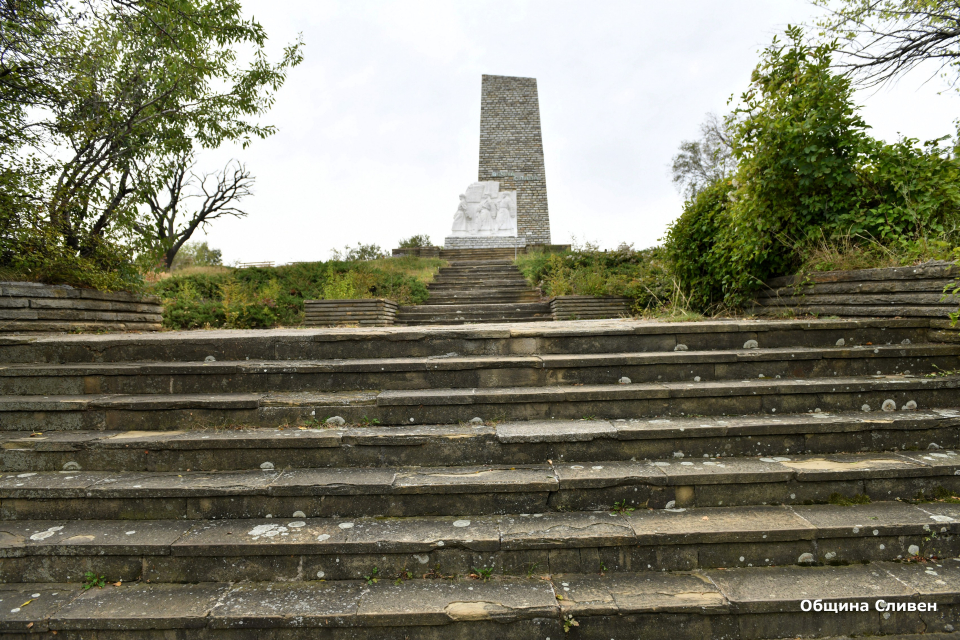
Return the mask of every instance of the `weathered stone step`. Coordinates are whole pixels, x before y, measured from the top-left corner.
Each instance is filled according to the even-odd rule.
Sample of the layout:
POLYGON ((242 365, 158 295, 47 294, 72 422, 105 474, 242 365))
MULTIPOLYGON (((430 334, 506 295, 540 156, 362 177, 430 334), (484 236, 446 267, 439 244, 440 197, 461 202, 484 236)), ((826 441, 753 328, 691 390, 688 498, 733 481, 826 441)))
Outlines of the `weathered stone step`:
POLYGON ((746 413, 800 413, 819 409, 827 411, 848 411, 863 407, 876 409, 889 399, 899 408, 912 401, 923 408, 957 405, 960 376, 952 375, 934 378, 912 378, 897 376, 795 379, 762 379, 742 381, 716 381, 536 387, 408 390, 381 391, 376 400, 380 420, 386 424, 403 424, 404 407, 409 412, 416 406, 419 416, 429 422, 465 421, 477 416, 483 419, 574 419, 589 416, 612 418, 626 418, 661 415, 742 415, 746 413))
POLYGON ((957 369, 960 364, 960 344, 915 344, 861 348, 800 348, 565 355, 519 356, 448 356, 421 358, 403 358, 276 361, 155 362, 0 365, 0 395, 165 394, 277 391, 333 391, 374 389, 406 389, 603 384, 615 383, 626 376, 631 382, 742 380, 757 378, 853 376, 906 374, 915 375, 957 369))
MULTIPOLYGON (((476 313, 490 314, 497 313, 511 313, 524 312, 531 313, 550 312, 549 303, 493 303, 484 303, 464 304, 462 309, 456 311, 463 314, 476 313)), ((446 305, 422 304, 424 305, 401 306, 398 314, 417 315, 428 315, 434 313, 450 313, 451 309, 446 305)))
POLYGON ((476 417, 486 420, 526 420, 600 418, 635 418, 656 416, 774 414, 836 411, 875 410, 888 400, 898 409, 913 403, 921 409, 957 406, 960 374, 926 378, 889 376, 685 382, 498 388, 459 388, 373 391, 192 394, 85 395, 67 396, 0 396, 0 431, 49 431, 87 429, 158 430, 222 426, 273 426, 296 425, 337 415, 354 424, 445 424, 466 422, 476 417))
POLYGON ((920 492, 927 496, 960 492, 960 456, 953 450, 940 451, 680 460, 624 461, 442 467, 264 469, 250 471, 158 472, 112 472, 76 471, 5 474, 0 481, 0 520, 119 519, 123 520, 261 518, 271 514, 302 512, 305 517, 403 516, 518 513, 612 509, 617 502, 627 507, 706 507, 827 502, 835 492, 847 497, 862 494, 876 500, 912 499, 920 492))
POLYGON ((436 304, 430 304, 400 307, 395 321, 399 324, 446 324, 515 322, 552 320, 552 314, 548 303, 538 302, 516 302, 506 303, 495 298, 479 302, 468 300, 441 300, 436 304))
MULTIPOLYGON (((457 305, 484 306, 492 304, 501 304, 512 305, 519 303, 541 303, 541 297, 538 293, 531 291, 501 292, 464 291, 439 294, 431 294, 426 304, 430 306, 439 305, 457 305)), ((412 310, 417 310, 414 306, 412 310)))
POLYGON ((847 346, 899 344, 905 339, 926 343, 927 332, 941 334, 940 327, 930 332, 931 321, 920 319, 773 320, 709 321, 690 323, 669 323, 619 319, 615 320, 547 322, 519 327, 509 324, 478 327, 435 327, 428 330, 411 327, 282 329, 250 331, 228 330, 190 331, 150 334, 0 336, 0 363, 62 362, 201 361, 211 358, 218 360, 308 360, 338 358, 376 358, 444 355, 453 352, 464 355, 649 352, 673 351, 682 345, 692 350, 740 349, 752 339, 762 348, 801 346, 834 346, 841 338, 847 346))
POLYGON ((533 291, 525 282, 486 281, 478 282, 445 281, 431 283, 427 286, 431 293, 477 291, 533 291))
POLYGON ((443 574, 468 575, 477 567, 488 567, 498 576, 507 575, 664 571, 784 565, 843 565, 909 559, 940 560, 960 555, 960 504, 928 503, 913 505, 895 501, 845 506, 834 505, 735 507, 547 513, 498 516, 470 515, 410 518, 309 518, 277 514, 271 519, 237 520, 76 521, 62 520, 5 522, 0 557, 0 579, 4 583, 76 582, 88 570, 109 576, 111 582, 144 580, 167 583, 226 581, 295 581, 317 577, 328 580, 360 580, 376 566, 381 577, 392 577, 407 569, 418 576, 440 567, 443 574))
POLYGON ((7 472, 58 471, 64 469, 141 471, 228 470, 256 469, 267 460, 277 468, 401 466, 415 464, 443 465, 526 464, 550 460, 572 462, 686 457, 773 456, 897 450, 931 450, 960 448, 960 409, 943 409, 929 412, 815 413, 772 417, 686 418, 606 421, 596 420, 497 423, 493 425, 446 425, 321 428, 314 427, 172 431, 50 431, 34 434, 11 432, 0 434, 2 471, 7 472))
POLYGON ((897 637, 913 632, 931 640, 949 637, 960 614, 960 567, 953 559, 933 564, 878 563, 843 567, 772 567, 666 573, 587 573, 484 580, 467 578, 394 580, 392 575, 365 581, 318 581, 306 576, 295 582, 205 583, 178 585, 135 583, 84 590, 77 584, 17 584, 0 586, 3 603, 30 601, 31 605, 1 609, 0 624, 6 631, 33 635, 55 631, 66 638, 95 637, 106 640, 129 637, 156 639, 173 637, 247 639, 252 637, 349 639, 394 637, 491 640, 566 637, 565 628, 584 638, 638 638, 672 638, 676 640, 726 638, 824 637, 841 634, 897 637), (829 604, 830 613, 808 613, 815 601, 829 604))

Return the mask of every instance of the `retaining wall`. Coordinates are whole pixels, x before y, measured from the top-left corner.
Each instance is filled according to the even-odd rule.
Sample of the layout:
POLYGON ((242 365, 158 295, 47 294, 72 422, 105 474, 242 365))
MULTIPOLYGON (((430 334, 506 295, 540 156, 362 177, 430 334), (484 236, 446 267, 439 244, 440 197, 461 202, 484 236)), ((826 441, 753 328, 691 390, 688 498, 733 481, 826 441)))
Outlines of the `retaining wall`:
POLYGON ((158 331, 161 327, 163 309, 158 298, 154 296, 142 296, 125 292, 105 292, 62 285, 51 285, 29 282, 0 282, 0 333, 21 332, 130 331, 158 331))
POLYGON ((781 315, 787 310, 800 314, 844 316, 946 318, 960 307, 960 296, 944 294, 944 288, 957 280, 960 274, 957 264, 948 262, 931 262, 919 266, 823 272, 774 278, 767 282, 767 287, 759 293, 751 312, 760 315, 781 315))
POLYGON ((555 296, 550 301, 550 307, 554 320, 614 318, 630 314, 631 299, 623 297, 599 297, 575 295, 555 296))
POLYGON ((386 326, 394 324, 398 303, 388 299, 350 299, 346 300, 305 300, 305 326, 359 325, 364 326, 386 326))

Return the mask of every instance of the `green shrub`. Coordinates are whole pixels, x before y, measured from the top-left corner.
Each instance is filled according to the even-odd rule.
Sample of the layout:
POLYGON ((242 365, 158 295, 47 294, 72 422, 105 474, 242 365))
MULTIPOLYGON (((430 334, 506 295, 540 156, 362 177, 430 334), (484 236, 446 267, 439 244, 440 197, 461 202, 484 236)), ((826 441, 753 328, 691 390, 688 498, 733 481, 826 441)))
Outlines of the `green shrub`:
POLYGON ((686 203, 680 218, 668 229, 663 250, 684 294, 698 312, 741 308, 769 277, 794 273, 825 255, 906 261, 947 253, 960 237, 960 164, 935 141, 922 147, 910 138, 891 145, 870 138, 854 104, 849 78, 832 73, 830 66, 835 44, 805 45, 799 28, 787 29, 788 47, 775 43, 765 51, 739 107, 731 117, 732 146, 739 165, 735 177, 712 184, 686 203))
POLYGON ((621 296, 631 298, 635 310, 649 309, 661 306, 670 299, 672 280, 665 266, 661 250, 657 248, 641 250, 634 250, 630 245, 622 245, 614 251, 602 251, 590 245, 581 249, 559 253, 550 253, 538 251, 520 255, 517 260, 518 267, 531 285, 540 287, 543 294, 549 296, 566 295, 621 296))
POLYGON ((0 245, 3 255, 0 261, 0 280, 43 282, 47 284, 65 284, 80 288, 90 288, 105 291, 125 291, 138 292, 144 287, 144 280, 130 249, 122 245, 106 240, 98 240, 86 256, 65 246, 61 238, 46 225, 8 230, 8 234, 0 245))
POLYGON ((424 234, 419 235, 414 235, 409 238, 401 239, 399 243, 399 248, 416 248, 433 246, 429 236, 424 234))
POLYGON ((235 269, 222 273, 208 274, 174 275, 154 284, 153 293, 161 297, 164 307, 164 326, 172 329, 213 328, 264 328, 276 326, 296 326, 303 322, 304 300, 316 299, 389 298, 401 304, 418 304, 426 301, 428 294, 426 284, 441 265, 441 260, 406 257, 368 261, 300 263, 278 267, 235 269))

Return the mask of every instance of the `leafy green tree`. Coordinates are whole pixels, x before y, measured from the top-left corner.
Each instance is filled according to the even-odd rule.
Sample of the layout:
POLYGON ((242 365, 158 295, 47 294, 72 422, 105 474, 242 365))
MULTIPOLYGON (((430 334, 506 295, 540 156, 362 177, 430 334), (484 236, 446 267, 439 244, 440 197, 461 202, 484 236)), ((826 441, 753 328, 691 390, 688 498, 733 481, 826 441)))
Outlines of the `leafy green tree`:
POLYGON ((258 23, 242 19, 240 3, 235 0, 200 2, 192 0, 145 0, 88 5, 88 11, 79 19, 72 50, 80 54, 65 75, 65 94, 54 115, 55 132, 69 151, 60 163, 49 206, 51 223, 63 234, 67 246, 84 253, 112 226, 131 230, 138 214, 132 194, 138 189, 131 178, 136 166, 148 165, 153 159, 186 154, 196 145, 212 148, 231 141, 248 145, 252 138, 270 136, 275 130, 256 121, 271 105, 288 69, 301 61, 299 42, 287 47, 281 61, 271 64, 265 55, 266 33, 258 23), (251 62, 244 66, 237 62, 239 47, 251 47, 251 62))
POLYGON ((900 255, 919 255, 925 245, 960 241, 960 163, 935 141, 920 147, 914 139, 888 144, 872 139, 853 101, 850 77, 830 71, 836 43, 806 44, 799 28, 789 27, 786 45, 777 40, 764 51, 735 115, 731 141, 738 168, 733 178, 715 182, 686 203, 682 216, 669 228, 664 249, 689 299, 702 310, 743 306, 768 277, 792 273, 801 266, 805 252, 816 240, 855 236, 897 247, 900 255))
POLYGON ((701 126, 701 137, 697 140, 686 140, 681 143, 678 153, 674 156, 671 168, 673 181, 687 199, 693 198, 705 188, 718 181, 730 176, 736 170, 736 159, 733 153, 730 128, 732 123, 721 119, 714 113, 709 113, 701 126))
POLYGON ((956 86, 960 76, 960 4, 955 0, 815 0, 816 4, 826 7, 829 13, 817 23, 828 37, 846 40, 845 55, 839 66, 854 73, 864 85, 876 85, 895 78, 926 62, 935 64, 951 86, 956 86))
POLYGON ((162 187, 166 159, 188 155, 199 148, 213 148, 229 141, 245 145, 276 130, 257 121, 267 111, 290 69, 302 60, 300 40, 288 45, 278 61, 270 62, 265 51, 267 36, 261 24, 243 17, 239 0, 85 0, 75 4, 51 0, 16 0, 4 3, 3 61, 0 67, 0 115, 12 114, 0 134, 0 200, 21 202, 15 214, 0 218, 5 266, 17 268, 23 241, 93 264, 107 255, 149 249, 151 239, 141 237, 139 204, 162 187), (23 193, 44 193, 41 199, 28 200, 23 193))
POLYGON ((418 235, 414 235, 400 240, 399 244, 399 248, 416 248, 432 246, 429 236, 425 234, 420 234, 418 235))
POLYGON ((218 249, 209 247, 207 241, 202 242, 197 242, 185 243, 177 253, 170 269, 174 271, 193 266, 199 267, 222 266, 222 251, 218 249))
POLYGON ((375 244, 368 244, 358 243, 356 247, 345 246, 343 250, 331 249, 331 259, 334 261, 351 262, 356 261, 368 261, 388 257, 388 255, 382 248, 375 244))

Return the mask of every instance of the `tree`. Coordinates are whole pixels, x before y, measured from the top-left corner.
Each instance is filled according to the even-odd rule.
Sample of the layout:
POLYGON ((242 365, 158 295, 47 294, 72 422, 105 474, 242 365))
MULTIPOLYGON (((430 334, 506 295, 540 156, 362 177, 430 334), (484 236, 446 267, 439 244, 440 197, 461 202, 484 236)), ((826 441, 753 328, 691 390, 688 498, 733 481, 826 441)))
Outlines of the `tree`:
POLYGON ((700 128, 701 140, 681 142, 678 154, 674 156, 672 164, 672 180, 687 199, 694 198, 698 193, 708 186, 731 175, 735 171, 737 162, 733 152, 729 129, 730 123, 720 120, 715 113, 708 113, 700 128))
POLYGON ((956 0, 814 0, 828 9, 828 15, 817 23, 829 37, 837 37, 847 41, 844 57, 837 66, 856 74, 865 86, 877 85, 893 79, 928 61, 936 65, 951 86, 956 86, 960 76, 960 3, 956 0))
POLYGON ((208 242, 192 242, 184 244, 178 252, 171 267, 171 271, 193 266, 198 267, 207 267, 222 266, 222 250, 208 247, 208 242))
POLYGON ((163 201, 156 191, 145 189, 144 197, 149 209, 150 225, 144 225, 140 231, 144 238, 149 239, 157 254, 162 254, 164 264, 168 270, 172 267, 178 252, 190 239, 197 229, 203 229, 214 220, 226 216, 241 218, 248 214, 237 206, 240 199, 251 195, 254 179, 244 165, 235 160, 228 162, 223 171, 213 174, 207 173, 199 175, 193 171, 196 164, 190 156, 178 156, 168 167, 163 176, 163 201), (194 199, 200 199, 199 206, 195 207, 188 206, 194 199))
POLYGON ((257 121, 270 107, 289 70, 302 60, 300 39, 286 47, 278 62, 269 61, 265 51, 267 36, 260 23, 243 18, 238 0, 37 0, 2 1, 0 48, 0 175, 0 203, 12 201, 25 203, 15 215, 0 215, 0 260, 16 263, 23 242, 88 261, 113 247, 124 252, 148 249, 155 238, 143 238, 139 204, 164 187, 163 159, 188 156, 199 148, 215 148, 229 141, 246 146, 254 139, 270 136, 276 129, 257 121), (30 202, 25 196, 43 194, 30 202))
POLYGON ((73 67, 66 75, 66 93, 55 112, 55 130, 70 150, 59 169, 49 206, 51 223, 62 232, 67 245, 84 254, 111 224, 129 229, 137 211, 128 198, 136 189, 131 178, 135 166, 147 164, 151 158, 186 155, 195 143, 210 149, 230 140, 248 144, 253 137, 268 137, 275 128, 258 124, 253 118, 266 112, 288 69, 300 61, 299 42, 286 48, 282 61, 271 65, 264 53, 266 35, 259 23, 243 20, 237 0, 218 0, 203 3, 190 0, 117 0, 107 3, 88 0, 87 13, 81 17, 82 33, 77 36, 83 45, 71 48, 83 55, 71 60, 73 67), (236 47, 252 46, 252 61, 248 68, 238 66, 236 47))
POLYGON ((399 248, 419 248, 432 246, 429 236, 425 234, 420 234, 416 235, 413 235, 407 238, 401 239, 398 244, 399 248))
POLYGON ((738 164, 735 176, 729 181, 718 181, 687 202, 683 215, 668 231, 666 250, 679 271, 689 293, 704 308, 715 306, 739 307, 766 278, 787 273, 798 264, 797 246, 812 230, 835 227, 843 216, 859 210, 858 158, 866 143, 865 125, 853 103, 850 79, 830 71, 834 44, 806 45, 801 29, 788 26, 786 44, 777 39, 765 50, 735 113, 736 125, 731 128, 732 147, 738 164))
POLYGON ((356 247, 352 248, 349 245, 345 246, 343 250, 331 249, 331 259, 335 261, 351 262, 356 261, 366 261, 379 259, 388 257, 388 254, 376 244, 368 244, 358 243, 356 247))

